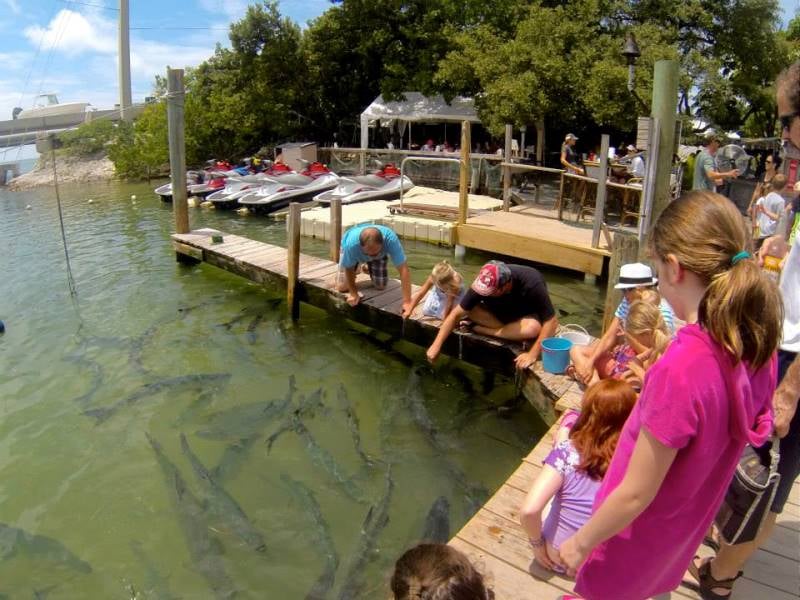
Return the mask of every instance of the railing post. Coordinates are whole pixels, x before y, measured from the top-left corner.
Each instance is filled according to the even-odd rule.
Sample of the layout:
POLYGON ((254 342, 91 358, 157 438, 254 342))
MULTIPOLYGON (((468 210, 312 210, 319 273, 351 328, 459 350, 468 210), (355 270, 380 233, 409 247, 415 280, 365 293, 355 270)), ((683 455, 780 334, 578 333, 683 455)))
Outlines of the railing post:
POLYGON ((366 158, 367 150, 362 148, 360 151, 359 160, 359 167, 360 175, 366 175, 366 158))
MULTIPOLYGON (((503 174, 503 210, 507 212, 510 206, 511 186, 511 168, 505 164, 502 166, 503 174)), ((505 124, 505 134, 504 163, 510 163, 511 161, 512 141, 513 129, 511 124, 505 124)))
POLYGON ((603 325, 603 331, 606 330, 613 317, 621 296, 621 292, 613 287, 617 283, 620 267, 624 264, 635 262, 638 258, 639 246, 639 239, 634 235, 626 234, 618 231, 614 234, 612 245, 612 252, 609 264, 608 273, 608 281, 604 308, 603 325))
POLYGON ((470 156, 471 136, 470 121, 463 121, 461 133, 461 159, 459 189, 459 208, 458 225, 462 225, 466 223, 468 212, 468 199, 471 164, 470 156))
POLYGON ((331 262, 339 263, 342 231, 342 206, 340 198, 332 198, 330 205, 330 256, 331 262))
POLYGON ((291 202, 287 223, 288 232, 287 257, 287 299, 289 314, 294 321, 299 318, 299 302, 297 294, 298 289, 299 269, 300 241, 300 230, 301 210, 300 203, 291 202))
POLYGON ((168 92, 167 97, 168 133, 171 179, 174 215, 175 219, 176 233, 182 234, 190 231, 188 214, 186 172, 184 118, 184 71, 180 69, 168 69, 168 92))
POLYGON ((608 153, 610 142, 610 138, 608 134, 602 134, 601 140, 600 171, 597 184, 596 197, 594 215, 592 241, 592 248, 598 248, 599 242, 601 225, 604 221, 604 215, 606 199, 608 172, 608 153))

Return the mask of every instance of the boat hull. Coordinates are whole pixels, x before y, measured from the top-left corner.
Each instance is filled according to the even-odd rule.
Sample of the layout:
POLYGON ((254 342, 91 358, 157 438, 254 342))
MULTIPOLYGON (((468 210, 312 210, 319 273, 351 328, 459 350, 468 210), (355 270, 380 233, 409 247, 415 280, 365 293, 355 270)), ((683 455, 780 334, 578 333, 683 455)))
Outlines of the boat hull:
POLYGON ((339 198, 343 204, 348 204, 373 200, 380 200, 391 199, 399 197, 401 189, 405 192, 414 186, 413 182, 407 177, 403 176, 385 182, 382 186, 378 187, 371 185, 372 181, 365 178, 354 179, 342 178, 338 188, 316 195, 314 200, 323 205, 328 205, 335 198, 339 198))

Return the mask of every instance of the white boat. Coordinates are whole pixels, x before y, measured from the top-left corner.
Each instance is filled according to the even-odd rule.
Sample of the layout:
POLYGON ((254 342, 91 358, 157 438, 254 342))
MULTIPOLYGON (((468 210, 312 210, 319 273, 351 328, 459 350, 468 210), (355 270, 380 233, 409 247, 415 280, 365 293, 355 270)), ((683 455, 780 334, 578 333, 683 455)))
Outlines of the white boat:
POLYGON ((55 93, 48 93, 37 96, 33 108, 25 109, 18 113, 17 118, 36 118, 78 114, 85 113, 89 103, 87 102, 79 102, 59 103, 55 93))
POLYGON ((297 173, 292 176, 279 177, 276 181, 263 184, 260 188, 238 196, 238 203, 254 211, 270 213, 284 208, 291 202, 299 202, 310 201, 313 197, 321 192, 335 188, 341 179, 320 163, 313 163, 301 173, 297 173))
POLYGON ((374 173, 361 176, 341 177, 338 185, 335 189, 316 195, 313 200, 323 205, 330 204, 332 199, 339 198, 343 204, 382 199, 390 199, 399 197, 401 189, 405 192, 415 186, 411 179, 406 176, 401 177, 399 169, 388 163, 383 169, 374 173))

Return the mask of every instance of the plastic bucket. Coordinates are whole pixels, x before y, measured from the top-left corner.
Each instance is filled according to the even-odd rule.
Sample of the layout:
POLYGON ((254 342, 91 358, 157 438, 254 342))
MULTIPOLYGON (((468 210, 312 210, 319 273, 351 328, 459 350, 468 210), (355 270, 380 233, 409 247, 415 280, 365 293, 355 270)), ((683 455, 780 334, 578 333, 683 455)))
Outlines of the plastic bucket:
POLYGON ((586 346, 591 343, 591 337, 585 329, 579 325, 573 324, 568 324, 563 326, 559 332, 557 337, 567 339, 571 341, 573 345, 586 346))
POLYGON ((557 374, 562 374, 567 368, 570 362, 570 358, 569 351, 573 344, 571 340, 561 337, 545 338, 541 343, 543 367, 546 372, 557 374))

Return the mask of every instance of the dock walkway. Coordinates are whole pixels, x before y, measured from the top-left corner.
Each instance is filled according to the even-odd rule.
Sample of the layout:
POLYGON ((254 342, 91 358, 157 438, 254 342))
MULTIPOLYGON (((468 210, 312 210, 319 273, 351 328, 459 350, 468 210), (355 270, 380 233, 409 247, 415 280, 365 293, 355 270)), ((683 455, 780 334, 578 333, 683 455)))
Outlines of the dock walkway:
MULTIPOLYGON (((533 560, 533 554, 524 531, 519 522, 519 511, 526 495, 541 469, 542 462, 552 448, 554 436, 559 426, 555 423, 495 494, 451 540, 450 544, 467 554, 486 574, 495 591, 497 600, 555 600, 573 589, 574 581, 540 568, 533 560)), ((800 483, 795 482, 789 501, 769 542, 753 556, 745 568, 745 575, 736 584, 731 600, 787 600, 800 598, 800 483)), ((537 378, 546 389, 546 396, 552 400, 558 412, 580 405, 581 392, 577 383, 567 378, 538 371, 537 378)), ((700 599, 699 594, 691 586, 694 580, 687 572, 684 577, 685 585, 659 599, 700 599)), ((697 552, 705 557, 712 554, 708 547, 702 546, 697 552)))

